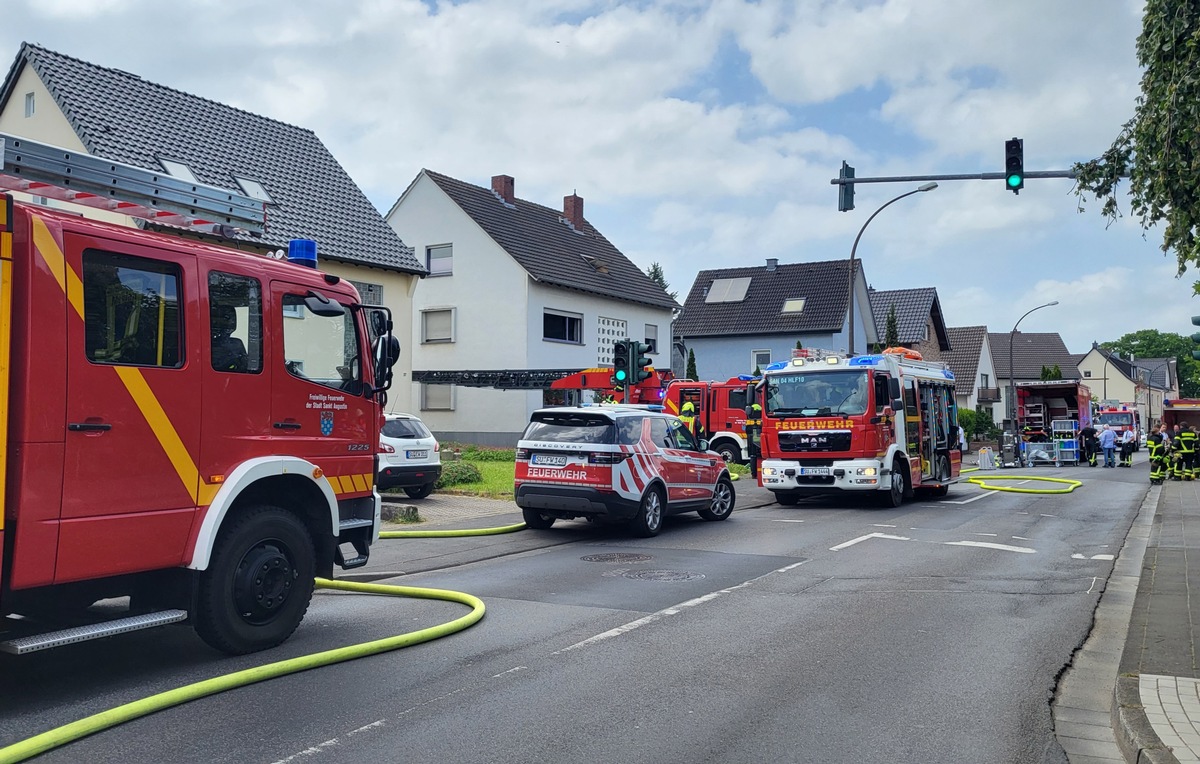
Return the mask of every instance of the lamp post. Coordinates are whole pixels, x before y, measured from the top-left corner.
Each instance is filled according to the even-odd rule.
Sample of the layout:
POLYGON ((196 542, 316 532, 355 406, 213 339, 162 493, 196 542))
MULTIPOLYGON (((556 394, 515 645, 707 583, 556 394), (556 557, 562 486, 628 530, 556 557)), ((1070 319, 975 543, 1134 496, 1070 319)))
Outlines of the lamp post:
MULTIPOLYGON (((1147 421, 1144 428, 1148 433, 1150 426, 1154 423, 1153 412, 1153 395, 1154 391, 1153 382, 1153 375, 1160 369, 1167 368, 1168 370, 1165 382, 1168 389, 1170 389, 1170 375, 1169 366, 1177 359, 1169 358, 1162 363, 1152 368, 1146 375, 1147 403, 1147 421)), ((1162 405, 1160 402, 1160 418, 1162 405)), ((1162 397, 1166 397, 1164 392, 1162 397)))
POLYGON ((855 281, 854 264, 857 247, 862 236, 870 222, 884 209, 897 201, 914 194, 934 190, 939 186, 936 182, 929 182, 889 200, 873 212, 860 229, 853 243, 849 263, 849 276, 848 327, 849 338, 848 343, 848 351, 851 356, 855 354, 854 341, 854 287, 855 281))
POLYGON ((1017 329, 1022 320, 1031 313, 1037 310, 1048 307, 1058 305, 1058 301, 1052 301, 1029 310, 1019 318, 1010 333, 1009 362, 1010 382, 1009 397, 1010 419, 1012 430, 1015 433, 1017 429, 1017 410, 1013 346, 1017 329))

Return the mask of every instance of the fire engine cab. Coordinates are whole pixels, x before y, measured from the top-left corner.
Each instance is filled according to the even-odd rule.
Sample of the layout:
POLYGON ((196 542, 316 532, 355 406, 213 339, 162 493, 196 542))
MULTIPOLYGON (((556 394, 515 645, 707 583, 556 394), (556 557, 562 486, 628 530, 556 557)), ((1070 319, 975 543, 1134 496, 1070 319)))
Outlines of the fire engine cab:
POLYGON ((749 456, 746 432, 747 387, 756 377, 746 375, 731 378, 724 382, 683 380, 673 380, 667 385, 662 402, 667 412, 679 417, 684 403, 691 402, 702 427, 701 435, 709 441, 710 449, 719 453, 726 462, 745 464, 749 462, 749 456))
POLYGON ((16 654, 184 620, 211 646, 234 655, 267 648, 286 640, 306 613, 316 577, 365 564, 380 523, 380 499, 373 480, 386 389, 399 351, 387 309, 364 308, 353 285, 316 269, 314 242, 302 240, 295 249, 299 264, 218 245, 234 231, 260 231, 266 226, 260 201, 12 137, 0 136, 0 188, 116 211, 178 227, 183 236, 101 222, 0 193, 0 650, 16 654))
POLYGON ((797 351, 797 357, 768 366, 754 392, 762 408, 758 474, 759 485, 773 491, 779 504, 792 505, 805 496, 833 493, 863 493, 878 497, 884 505, 896 507, 919 491, 942 497, 960 474, 961 456, 958 446, 953 374, 943 363, 924 361, 917 352, 897 347, 878 354, 853 356, 811 349, 797 351))

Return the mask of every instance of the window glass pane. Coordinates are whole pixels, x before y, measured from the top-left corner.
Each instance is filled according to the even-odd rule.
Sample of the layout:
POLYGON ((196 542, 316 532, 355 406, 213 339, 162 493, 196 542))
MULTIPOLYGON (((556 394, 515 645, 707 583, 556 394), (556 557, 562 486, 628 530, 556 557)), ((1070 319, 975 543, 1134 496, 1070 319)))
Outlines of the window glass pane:
POLYGON ((302 296, 289 294, 284 296, 284 309, 299 310, 303 315, 304 321, 283 321, 285 364, 287 371, 294 376, 325 386, 357 394, 362 391, 361 366, 358 351, 360 344, 353 316, 349 308, 340 316, 321 316, 307 310, 302 296))
POLYGON ((556 340, 577 343, 581 343, 582 316, 546 311, 543 317, 543 339, 556 340))
POLYGON ((211 363, 214 370, 238 373, 259 373, 262 369, 262 318, 261 285, 257 279, 214 271, 209 273, 209 287, 211 363))
POLYGON ((453 410, 453 385, 422 384, 422 408, 426 410, 453 410))
POLYGON ((771 355, 770 351, 753 351, 753 360, 754 366, 761 369, 771 364, 771 355))
POLYGON ((444 275, 452 273, 453 253, 452 245, 440 245, 427 248, 427 267, 431 275, 444 275))
POLYGON ((421 421, 409 419, 388 419, 382 429, 382 434, 387 437, 399 439, 416 439, 432 437, 432 434, 421 421))
POLYGON ((180 268, 171 263, 89 250, 83 254, 83 272, 85 348, 88 359, 99 363, 126 364, 175 368, 181 366, 183 333, 179 302, 180 268))
POLYGON ((645 344, 650 345, 650 353, 658 353, 657 338, 657 325, 645 324, 645 344))
POLYGON ((423 311, 424 331, 423 342, 447 342, 452 341, 452 310, 447 310, 423 311))

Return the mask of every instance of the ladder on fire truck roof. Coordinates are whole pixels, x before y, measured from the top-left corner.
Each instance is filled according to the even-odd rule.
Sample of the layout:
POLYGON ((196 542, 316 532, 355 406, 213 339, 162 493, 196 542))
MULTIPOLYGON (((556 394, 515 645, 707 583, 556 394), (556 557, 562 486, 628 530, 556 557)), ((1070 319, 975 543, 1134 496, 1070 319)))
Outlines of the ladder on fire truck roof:
POLYGON ((175 178, 169 175, 5 134, 0 133, 0 188, 110 211, 185 229, 232 238, 240 234, 261 236, 265 229, 265 205, 259 200, 228 190, 175 178))

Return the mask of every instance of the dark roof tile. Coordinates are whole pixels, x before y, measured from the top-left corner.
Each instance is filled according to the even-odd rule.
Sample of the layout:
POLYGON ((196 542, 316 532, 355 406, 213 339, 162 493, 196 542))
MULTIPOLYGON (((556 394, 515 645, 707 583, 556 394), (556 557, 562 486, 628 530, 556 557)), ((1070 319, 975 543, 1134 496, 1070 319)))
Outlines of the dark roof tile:
MULTIPOLYGON (((1079 379, 1083 378, 1070 354, 1058 333, 1030 333, 1016 332, 1012 345, 1012 365, 1016 371, 1016 380, 1040 380, 1042 366, 1051 368, 1058 364, 1064 380, 1079 379)), ((998 379, 1009 380, 1010 332, 988 333, 988 338, 992 352, 993 363, 998 379)))
POLYGON ((973 389, 978 373, 978 366, 981 356, 983 344, 988 338, 987 326, 969 326, 967 327, 947 327, 947 333, 949 338, 951 349, 942 355, 942 360, 947 363, 957 380, 969 380, 973 389))

